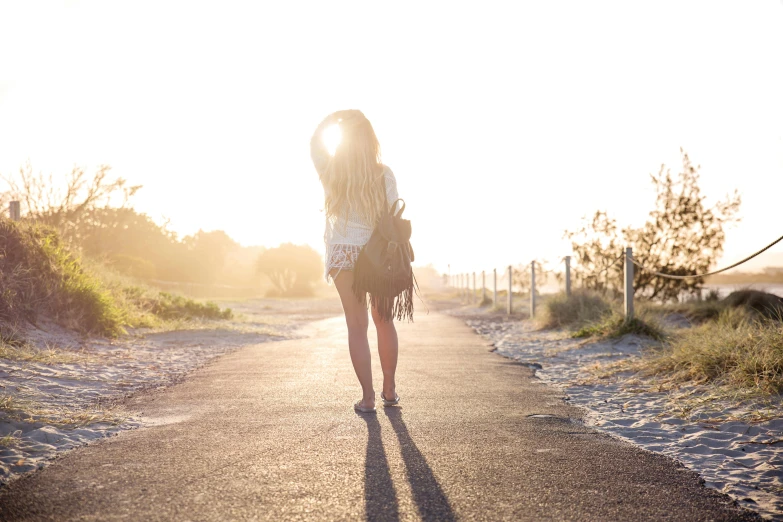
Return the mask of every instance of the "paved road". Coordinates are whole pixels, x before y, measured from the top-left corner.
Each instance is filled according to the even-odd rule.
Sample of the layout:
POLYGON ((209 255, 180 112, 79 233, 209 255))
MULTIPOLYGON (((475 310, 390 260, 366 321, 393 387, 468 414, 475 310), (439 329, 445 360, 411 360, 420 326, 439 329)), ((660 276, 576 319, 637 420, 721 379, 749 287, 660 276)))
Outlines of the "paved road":
POLYGON ((756 520, 755 516, 732 506, 724 497, 700 486, 696 476, 663 457, 646 453, 568 421, 580 417, 580 411, 564 404, 556 391, 537 382, 530 370, 487 351, 484 342, 457 319, 433 313, 400 328, 401 350, 398 384, 403 407, 363 416, 355 415, 350 406, 359 395, 347 352, 344 326, 340 318, 313 324, 306 339, 246 347, 193 374, 187 381, 160 393, 139 397, 132 403, 153 425, 66 454, 42 471, 11 485, 0 493, 0 520, 339 520, 458 519, 483 520, 756 520), (534 418, 533 414, 550 414, 556 418, 534 418))

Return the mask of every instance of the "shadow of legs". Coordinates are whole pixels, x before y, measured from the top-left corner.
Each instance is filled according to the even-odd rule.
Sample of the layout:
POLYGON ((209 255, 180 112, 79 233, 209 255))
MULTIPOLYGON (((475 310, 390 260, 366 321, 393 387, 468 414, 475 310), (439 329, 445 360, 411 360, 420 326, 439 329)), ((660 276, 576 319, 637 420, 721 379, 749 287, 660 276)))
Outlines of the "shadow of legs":
POLYGON ((423 520, 452 521, 456 519, 448 500, 425 459, 413 441, 402 418, 402 410, 398 408, 383 408, 390 421, 399 441, 402 457, 406 467, 407 476, 418 511, 423 520))
POLYGON ((399 521, 398 505, 395 490, 391 477, 387 458, 382 444, 380 424, 375 414, 360 415, 367 424, 368 432, 368 438, 365 463, 365 513, 368 521, 399 521))

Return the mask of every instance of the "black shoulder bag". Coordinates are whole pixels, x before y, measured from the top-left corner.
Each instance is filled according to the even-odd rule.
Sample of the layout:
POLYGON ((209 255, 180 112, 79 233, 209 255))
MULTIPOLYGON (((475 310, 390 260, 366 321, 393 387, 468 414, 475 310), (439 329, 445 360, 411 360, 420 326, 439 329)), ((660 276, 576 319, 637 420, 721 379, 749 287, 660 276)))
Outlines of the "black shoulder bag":
POLYGON ((412 233, 411 222, 401 217, 405 209, 405 201, 398 198, 391 206, 387 213, 384 213, 366 245, 362 248, 354 267, 354 279, 352 290, 362 302, 369 293, 370 304, 387 323, 393 319, 413 321, 413 295, 416 284, 411 265, 414 259, 414 253, 409 241, 412 233), (402 201, 402 206, 398 212, 393 212, 398 201, 402 201))

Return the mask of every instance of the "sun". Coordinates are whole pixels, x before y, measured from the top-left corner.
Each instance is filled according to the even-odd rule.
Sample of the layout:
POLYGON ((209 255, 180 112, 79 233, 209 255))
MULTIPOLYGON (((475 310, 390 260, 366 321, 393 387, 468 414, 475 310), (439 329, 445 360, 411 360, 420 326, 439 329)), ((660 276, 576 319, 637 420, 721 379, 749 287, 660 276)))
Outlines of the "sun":
POLYGON ((340 142, 341 138, 341 131, 339 125, 332 125, 323 130, 322 134, 322 138, 323 142, 327 149, 330 155, 334 155, 336 149, 340 142))

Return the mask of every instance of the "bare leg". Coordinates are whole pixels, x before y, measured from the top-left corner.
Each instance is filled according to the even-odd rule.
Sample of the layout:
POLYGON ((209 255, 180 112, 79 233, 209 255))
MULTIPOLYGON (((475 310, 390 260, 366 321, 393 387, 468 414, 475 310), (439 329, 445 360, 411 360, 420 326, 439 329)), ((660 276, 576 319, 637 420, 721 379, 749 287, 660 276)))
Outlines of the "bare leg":
POLYGON ((352 291, 353 275, 351 271, 344 270, 339 273, 334 282, 341 299, 348 329, 349 350, 353 366, 363 390, 362 405, 366 407, 375 407, 375 394, 372 381, 371 357, 367 335, 369 322, 366 304, 361 302, 352 291))
POLYGON ((388 400, 394 400, 396 396, 395 374, 398 360, 398 338, 395 326, 393 321, 386 322, 381 319, 374 307, 372 313, 373 320, 377 330, 378 348, 379 356, 383 373, 383 396, 388 400))

